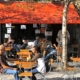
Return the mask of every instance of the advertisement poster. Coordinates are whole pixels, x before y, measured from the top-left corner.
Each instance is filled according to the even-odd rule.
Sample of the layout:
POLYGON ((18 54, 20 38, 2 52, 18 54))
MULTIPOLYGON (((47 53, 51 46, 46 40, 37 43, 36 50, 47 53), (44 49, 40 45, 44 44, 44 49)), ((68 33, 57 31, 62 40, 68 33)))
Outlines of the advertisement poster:
POLYGON ((6 26, 7 27, 11 27, 11 23, 7 23, 6 26))
POLYGON ((7 33, 11 33, 11 28, 7 28, 7 33))
POLYGON ((38 30, 37 28, 35 31, 36 34, 39 34, 40 32, 39 28, 38 30))
POLYGON ((10 36, 10 34, 5 34, 5 38, 9 38, 10 36))
POLYGON ((21 29, 26 29, 26 25, 21 25, 21 29))
POLYGON ((37 28, 37 24, 33 24, 33 28, 37 28))
POLYGON ((52 36, 52 31, 45 31, 45 36, 52 36))

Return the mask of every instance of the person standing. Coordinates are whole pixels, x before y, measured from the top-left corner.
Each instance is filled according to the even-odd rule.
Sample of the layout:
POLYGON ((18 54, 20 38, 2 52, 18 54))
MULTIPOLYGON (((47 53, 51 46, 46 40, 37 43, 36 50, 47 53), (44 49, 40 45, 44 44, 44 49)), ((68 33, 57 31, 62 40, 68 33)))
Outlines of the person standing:
MULTIPOLYGON (((59 61, 62 61, 62 57, 61 59, 62 55, 62 30, 61 28, 58 32, 56 40, 58 43, 57 50, 57 54, 59 61)), ((67 39, 66 42, 67 40, 67 46, 69 44, 70 40, 70 35, 67 29, 66 35, 67 39)), ((68 54, 68 56, 69 56, 69 55, 68 54)))
MULTIPOLYGON (((58 46, 62 46, 62 30, 63 29, 59 30, 57 36, 56 41, 58 42, 58 46)), ((70 41, 70 35, 68 31, 68 29, 66 34, 67 36, 67 45, 70 41)))

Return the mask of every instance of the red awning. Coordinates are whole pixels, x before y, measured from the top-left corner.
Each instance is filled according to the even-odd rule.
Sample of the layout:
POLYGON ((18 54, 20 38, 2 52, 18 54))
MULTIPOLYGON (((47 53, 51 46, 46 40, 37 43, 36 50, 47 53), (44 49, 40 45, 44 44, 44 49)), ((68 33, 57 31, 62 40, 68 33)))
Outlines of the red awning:
MULTIPOLYGON (((35 3, 19 2, 13 2, 9 3, 0 3, 0 23, 22 23, 20 24, 29 23, 50 23, 55 24, 62 23, 62 15, 63 7, 65 7, 61 4, 45 3, 35 3)), ((79 24, 80 22, 80 18, 77 12, 76 11, 75 6, 74 8, 73 4, 70 4, 68 10, 68 16, 67 14, 68 18, 68 24, 79 24)))

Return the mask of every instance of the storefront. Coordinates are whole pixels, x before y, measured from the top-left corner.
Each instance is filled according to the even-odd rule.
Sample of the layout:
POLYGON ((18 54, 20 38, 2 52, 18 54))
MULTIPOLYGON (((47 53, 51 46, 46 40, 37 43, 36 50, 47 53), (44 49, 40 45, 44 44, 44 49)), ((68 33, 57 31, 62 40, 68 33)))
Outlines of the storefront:
MULTIPOLYGON (((5 24, 11 24, 11 33, 9 32, 10 34, 14 36, 17 42, 19 41, 16 39, 20 38, 20 40, 23 36, 23 35, 27 37, 29 39, 34 40, 36 36, 37 35, 42 36, 40 37, 45 36, 45 30, 52 30, 52 37, 51 35, 52 39, 51 40, 54 44, 55 40, 55 39, 57 35, 58 30, 60 29, 61 25, 58 24, 62 24, 62 12, 64 7, 63 4, 57 3, 35 3, 19 2, 12 2, 8 3, 6 2, 2 2, 4 3, 0 3, 0 16, 1 32, 1 42, 3 42, 4 37, 5 39, 5 34, 7 34, 10 28, 5 26, 7 25, 5 24), (25 29, 21 29, 21 25, 25 25, 26 27, 25 29), (33 25, 33 24, 38 24, 37 27, 38 28, 34 28, 33 25), (40 32, 39 30, 37 34, 35 31, 36 29, 40 29, 40 32), (44 24, 46 25, 42 27, 39 25, 44 24)), ((73 26, 74 24, 74 26, 78 24, 80 24, 80 18, 73 4, 70 4, 68 10, 68 15, 67 13, 68 21, 67 19, 68 26, 73 26)), ((69 27, 69 30, 72 36, 73 36, 74 32, 75 28, 74 30, 74 27, 69 27), (71 29, 71 28, 73 28, 73 33, 71 29)), ((71 37, 74 38, 76 37, 71 37)))

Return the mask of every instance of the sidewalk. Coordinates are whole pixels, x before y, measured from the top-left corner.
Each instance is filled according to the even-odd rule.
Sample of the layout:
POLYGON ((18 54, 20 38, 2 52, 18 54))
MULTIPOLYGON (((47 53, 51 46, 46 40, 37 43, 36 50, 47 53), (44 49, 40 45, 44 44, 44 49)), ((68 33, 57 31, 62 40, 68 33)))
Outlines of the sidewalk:
MULTIPOLYGON (((46 78, 47 78, 47 80, 65 80, 63 78, 65 78, 66 80, 72 80, 66 75, 63 78, 60 77, 64 74, 60 72, 51 72, 46 74, 46 78)), ((1 77, 5 77, 4 79, 2 79, 2 80, 14 80, 14 78, 13 75, 8 75, 8 76, 4 75, 2 76, 2 75, 0 75, 0 80, 1 80, 1 77), (5 76, 6 76, 6 77, 5 76), (7 77, 7 78, 6 77, 7 77)), ((74 80, 76 80, 75 77, 79 78, 77 80, 80 80, 80 73, 78 73, 75 75, 74 80)), ((35 75, 37 77, 38 80, 41 80, 41 75, 40 74, 37 74, 35 75)), ((31 80, 28 77, 23 78, 23 80, 31 80)))
MULTIPOLYGON (((62 79, 61 77, 64 73, 65 72, 57 71, 53 68, 59 65, 55 63, 54 62, 52 66, 53 70, 51 72, 46 74, 46 76, 47 80, 64 80, 64 78, 67 80, 71 80, 68 75, 64 75, 62 79)), ((1 80, 4 80, 14 80, 14 79, 13 75, 7 75, 3 74, 5 75, 1 74, 3 75, 0 74, 0 80, 2 79, 1 78, 1 77, 5 78, 1 80)), ((78 77, 76 78, 79 78, 77 80, 80 80, 80 73, 79 72, 74 75, 74 78, 78 77)), ((41 80, 41 75, 39 74, 34 75, 36 76, 38 80, 41 80)), ((24 78, 22 79, 24 80, 31 80, 27 77, 26 77, 24 78)), ((67 63, 70 65, 73 65, 72 62, 67 63)), ((72 74, 69 75, 72 77, 72 74)), ((75 79, 73 79, 75 80, 77 79, 75 79)))

